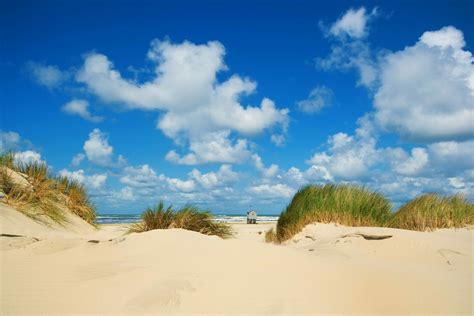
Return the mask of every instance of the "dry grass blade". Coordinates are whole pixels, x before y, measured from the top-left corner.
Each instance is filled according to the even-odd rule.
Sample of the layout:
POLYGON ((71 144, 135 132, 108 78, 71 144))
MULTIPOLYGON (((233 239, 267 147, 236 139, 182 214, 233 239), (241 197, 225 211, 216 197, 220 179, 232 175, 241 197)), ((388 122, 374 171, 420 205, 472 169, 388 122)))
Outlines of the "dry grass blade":
POLYGON ((278 241, 278 239, 275 231, 273 227, 271 228, 265 232, 265 242, 268 243, 277 243, 278 241))
POLYGON ((14 167, 14 161, 15 155, 14 153, 10 151, 11 152, 6 152, 0 153, 0 166, 3 166, 13 170, 14 167))
POLYGON ((51 177, 47 164, 40 162, 31 162, 27 163, 15 162, 14 157, 14 153, 2 153, 0 156, 0 186, 2 190, 6 195, 6 202, 13 205, 27 215, 34 217, 41 215, 45 215, 57 222, 61 223, 65 219, 64 210, 68 209, 88 222, 92 224, 94 223, 96 216, 95 208, 90 201, 87 193, 83 185, 77 182, 64 177, 51 177), (15 174, 17 180, 12 178, 11 174, 15 174), (20 182, 26 182, 26 184, 20 182))

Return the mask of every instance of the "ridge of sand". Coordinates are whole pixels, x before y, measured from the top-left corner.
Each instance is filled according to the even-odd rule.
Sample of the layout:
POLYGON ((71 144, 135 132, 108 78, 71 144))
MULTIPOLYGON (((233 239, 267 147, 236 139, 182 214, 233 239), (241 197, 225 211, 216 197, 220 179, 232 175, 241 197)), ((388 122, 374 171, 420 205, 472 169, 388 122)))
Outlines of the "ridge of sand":
POLYGON ((61 224, 55 222, 46 216, 41 216, 38 220, 34 220, 21 212, 4 203, 0 202, 0 233, 7 234, 41 237, 53 235, 80 235, 89 234, 95 232, 96 230, 93 226, 74 214, 63 208, 63 214, 66 220, 61 224))
MULTIPOLYGON (((135 315, 150 314, 286 315, 335 313, 366 314, 390 313, 395 314, 472 314, 472 251, 473 229, 441 230, 431 233, 415 232, 385 228, 344 227, 326 224, 309 225, 292 240, 283 245, 261 243, 265 225, 235 226, 239 239, 226 240, 179 229, 157 230, 139 234, 124 235, 124 227, 111 225, 94 232, 72 234, 59 231, 42 235, 42 239, 23 245, 0 250, 1 276, 0 315, 39 314, 56 315, 79 314, 135 315), (382 240, 367 240, 356 233, 393 236, 382 240)), ((29 218, 17 218, 15 225, 30 225, 29 232, 41 233, 38 227, 26 222, 29 218)), ((3 207, 0 211, 1 228, 9 227, 3 223, 6 214, 3 207)))

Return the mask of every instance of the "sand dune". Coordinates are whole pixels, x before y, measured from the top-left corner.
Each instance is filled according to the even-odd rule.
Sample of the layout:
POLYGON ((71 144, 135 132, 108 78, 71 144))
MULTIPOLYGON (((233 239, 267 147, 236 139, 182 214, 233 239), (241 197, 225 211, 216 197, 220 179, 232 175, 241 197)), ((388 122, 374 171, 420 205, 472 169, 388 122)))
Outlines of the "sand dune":
MULTIPOLYGON (((235 225, 238 239, 225 240, 182 230, 159 230, 138 234, 123 235, 124 229, 120 226, 107 226, 100 229, 73 233, 43 231, 36 226, 22 231, 26 238, 38 238, 22 245, 11 245, 1 250, 1 315, 38 314, 58 315, 91 313, 98 314, 253 314, 282 315, 336 313, 364 314, 375 313, 472 314, 472 265, 473 229, 441 230, 431 233, 425 233, 383 228, 355 228, 321 224, 311 225, 284 245, 263 244, 263 233, 271 224, 258 225, 235 225), (382 240, 368 240, 359 234, 393 236, 382 240)), ((6 213, 3 207, 0 211, 2 224, 6 213)), ((28 218, 21 218, 29 225, 33 225, 28 218)), ((10 226, 10 234, 19 232, 10 226)), ((7 240, 16 237, 1 237, 7 240)))

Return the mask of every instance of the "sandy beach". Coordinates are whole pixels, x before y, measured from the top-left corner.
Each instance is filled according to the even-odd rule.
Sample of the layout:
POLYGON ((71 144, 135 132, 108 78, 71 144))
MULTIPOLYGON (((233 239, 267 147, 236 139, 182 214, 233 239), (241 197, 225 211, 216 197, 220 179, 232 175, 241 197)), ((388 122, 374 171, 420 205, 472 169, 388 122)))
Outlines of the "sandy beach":
POLYGON ((335 313, 354 314, 472 314, 473 286, 472 263, 473 229, 441 229, 434 232, 420 232, 383 228, 345 227, 332 224, 316 224, 308 226, 299 234, 282 245, 264 244, 264 234, 274 223, 252 225, 234 224, 235 238, 226 240, 180 229, 156 230, 138 234, 127 234, 125 225, 105 225, 95 229, 77 220, 63 229, 41 225, 5 205, 1 205, 1 315, 41 314, 50 315, 85 314, 119 315, 159 314, 306 315, 335 313))

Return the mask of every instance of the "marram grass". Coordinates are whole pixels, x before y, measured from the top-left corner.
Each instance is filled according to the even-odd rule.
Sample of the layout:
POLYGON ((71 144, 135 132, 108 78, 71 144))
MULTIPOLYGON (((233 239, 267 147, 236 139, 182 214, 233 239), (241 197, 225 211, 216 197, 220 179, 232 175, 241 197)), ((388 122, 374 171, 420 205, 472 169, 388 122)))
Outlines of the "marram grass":
POLYGON ((323 186, 317 185, 311 185, 304 187, 297 192, 288 206, 281 214, 277 223, 277 228, 276 237, 281 242, 289 239, 299 232, 307 225, 315 222, 330 223, 337 223, 349 226, 386 226, 391 216, 391 204, 387 198, 379 193, 373 192, 363 187, 352 185, 345 185, 327 184, 323 186))
POLYGON ((456 228, 463 227, 474 224, 474 204, 470 203, 461 195, 457 195, 444 197, 433 193, 419 196, 403 205, 394 215, 389 226, 395 228, 423 231, 428 231, 440 228, 456 228))
POLYGON ((265 232, 265 242, 268 243, 277 243, 278 241, 278 239, 275 231, 273 227, 271 228, 265 232))
POLYGON ((14 153, 10 152, 6 153, 0 153, 0 189, 6 195, 3 201, 17 208, 29 216, 36 218, 44 214, 60 224, 65 220, 64 212, 64 208, 67 208, 86 221, 92 224, 95 222, 96 214, 95 208, 89 199, 87 192, 83 185, 75 181, 65 177, 55 177, 50 174, 48 166, 42 162, 19 163, 14 161, 14 153), (29 185, 25 185, 14 180, 12 175, 12 171, 19 173, 26 178, 29 185))
POLYGON ((156 229, 180 228, 198 232, 207 235, 215 235, 224 238, 228 238, 233 235, 231 227, 229 225, 222 223, 214 222, 212 214, 206 211, 202 211, 198 208, 191 205, 187 205, 176 211, 172 210, 172 206, 164 207, 162 200, 159 204, 152 208, 149 208, 142 213, 142 218, 141 222, 131 225, 129 232, 144 232, 156 229))
POLYGON ((2 152, 4 153, 0 153, 0 166, 4 166, 8 168, 13 169, 14 164, 14 160, 15 156, 13 152, 2 152))
POLYGON ((84 185, 75 180, 73 180, 67 177, 57 177, 55 180, 57 189, 66 196, 66 204, 71 211, 91 224, 95 222, 96 218, 96 210, 94 204, 90 200, 86 189, 84 185))

